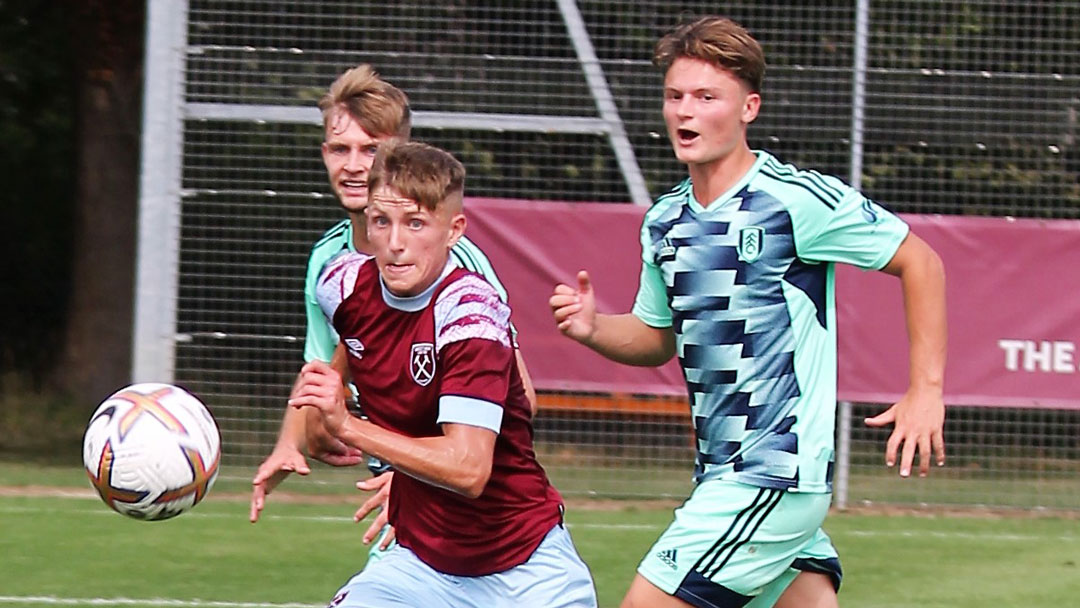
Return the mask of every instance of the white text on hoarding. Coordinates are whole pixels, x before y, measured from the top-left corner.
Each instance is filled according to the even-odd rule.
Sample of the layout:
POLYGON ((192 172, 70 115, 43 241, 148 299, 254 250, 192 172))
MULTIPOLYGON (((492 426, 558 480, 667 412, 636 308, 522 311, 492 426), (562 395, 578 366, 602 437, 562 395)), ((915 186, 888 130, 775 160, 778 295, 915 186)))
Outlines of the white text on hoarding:
POLYGON ((1009 371, 1015 371, 1061 373, 1073 373, 1077 372, 1076 349, 1075 343, 1068 341, 1040 341, 1028 340, 1000 339, 997 344, 1005 353, 1005 368, 1009 371))

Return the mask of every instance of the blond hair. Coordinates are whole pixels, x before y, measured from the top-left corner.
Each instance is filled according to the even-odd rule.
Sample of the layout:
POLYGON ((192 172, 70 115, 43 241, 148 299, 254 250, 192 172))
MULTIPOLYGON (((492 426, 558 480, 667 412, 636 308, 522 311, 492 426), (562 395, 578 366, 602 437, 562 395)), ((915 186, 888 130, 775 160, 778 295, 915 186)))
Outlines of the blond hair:
POLYGON ((747 85, 751 92, 760 93, 766 66, 764 54, 758 41, 744 28, 730 19, 717 16, 708 16, 676 27, 657 42, 654 52, 653 63, 665 73, 676 59, 683 57, 703 60, 717 67, 728 71, 747 85))
POLYGON ((404 92, 381 79, 370 65, 362 64, 345 72, 334 81, 317 104, 323 115, 324 129, 329 127, 337 111, 344 111, 361 127, 372 136, 382 136, 408 138, 411 130, 411 115, 408 99, 404 92))
POLYGON ((411 142, 395 139, 380 144, 368 180, 369 198, 382 188, 392 189, 400 196, 416 202, 420 206, 435 211, 442 202, 455 195, 455 200, 464 193, 465 167, 450 154, 438 148, 419 142, 411 142))

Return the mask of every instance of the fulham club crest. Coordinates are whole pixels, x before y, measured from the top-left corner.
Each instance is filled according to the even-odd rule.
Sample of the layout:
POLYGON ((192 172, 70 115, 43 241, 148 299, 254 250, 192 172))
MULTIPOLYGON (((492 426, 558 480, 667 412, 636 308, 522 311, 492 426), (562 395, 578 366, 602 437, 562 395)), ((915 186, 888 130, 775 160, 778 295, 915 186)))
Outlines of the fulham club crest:
POLYGON ((412 345, 410 360, 410 369, 413 380, 420 386, 427 386, 433 380, 435 373, 435 364, 434 347, 432 343, 419 343, 412 345))
POLYGON ((739 241, 737 250, 738 254, 738 260, 748 263, 752 263, 758 259, 762 253, 763 246, 764 228, 757 226, 748 226, 741 229, 739 233, 739 241))

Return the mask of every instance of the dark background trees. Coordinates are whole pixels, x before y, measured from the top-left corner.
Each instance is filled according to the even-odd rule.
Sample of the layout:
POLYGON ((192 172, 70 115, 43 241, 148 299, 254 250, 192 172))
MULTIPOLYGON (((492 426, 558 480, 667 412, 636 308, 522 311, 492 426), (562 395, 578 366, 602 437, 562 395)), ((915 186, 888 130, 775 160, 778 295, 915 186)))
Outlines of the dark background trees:
POLYGON ((106 394, 129 377, 130 346, 145 5, 144 0, 87 0, 59 2, 3 0, 0 5, 0 98, 0 164, 5 170, 0 196, 4 292, 1 302, 0 380, 76 394, 106 394))

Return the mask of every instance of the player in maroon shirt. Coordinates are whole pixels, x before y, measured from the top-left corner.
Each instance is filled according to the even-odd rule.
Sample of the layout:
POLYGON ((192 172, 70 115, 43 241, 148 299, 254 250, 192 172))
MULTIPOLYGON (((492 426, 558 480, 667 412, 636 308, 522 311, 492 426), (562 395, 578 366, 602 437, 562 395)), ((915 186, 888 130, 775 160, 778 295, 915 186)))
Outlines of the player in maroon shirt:
POLYGON ((400 546, 350 581, 338 594, 335 606, 596 606, 592 581, 562 524, 562 501, 534 456, 531 414, 511 345, 508 307, 484 278, 449 263, 450 248, 465 231, 466 221, 462 211, 464 168, 449 154, 424 144, 394 142, 380 146, 369 180, 368 235, 376 255, 346 254, 328 266, 319 282, 318 297, 340 336, 367 421, 347 413, 340 375, 326 364, 315 360, 303 367, 300 386, 290 404, 296 407, 317 407, 327 430, 342 441, 393 465, 398 474, 390 494, 389 520, 397 529, 400 546))

